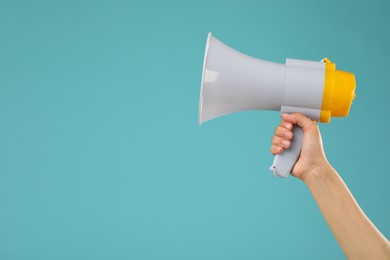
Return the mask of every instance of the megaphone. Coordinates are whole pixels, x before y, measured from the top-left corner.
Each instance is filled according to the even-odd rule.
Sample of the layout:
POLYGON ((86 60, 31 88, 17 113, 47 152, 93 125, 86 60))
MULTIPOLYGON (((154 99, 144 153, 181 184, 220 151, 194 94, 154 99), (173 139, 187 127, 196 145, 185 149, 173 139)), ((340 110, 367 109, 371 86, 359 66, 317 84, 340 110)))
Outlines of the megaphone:
MULTIPOLYGON (((301 113, 316 121, 323 122, 329 122, 331 117, 344 117, 348 115, 355 93, 356 84, 354 74, 336 69, 336 65, 326 58, 320 61, 313 61, 293 59, 287 59, 285 64, 267 61, 248 56, 229 47, 214 37, 209 32, 206 45, 203 68, 199 107, 199 124, 224 115, 241 111, 252 110, 264 110, 279 111, 283 113, 301 113)), ((294 137, 289 148, 280 155, 276 155, 270 168, 275 176, 286 178, 290 173, 300 154, 303 138, 303 131, 299 126, 294 126, 293 131, 294 137)))

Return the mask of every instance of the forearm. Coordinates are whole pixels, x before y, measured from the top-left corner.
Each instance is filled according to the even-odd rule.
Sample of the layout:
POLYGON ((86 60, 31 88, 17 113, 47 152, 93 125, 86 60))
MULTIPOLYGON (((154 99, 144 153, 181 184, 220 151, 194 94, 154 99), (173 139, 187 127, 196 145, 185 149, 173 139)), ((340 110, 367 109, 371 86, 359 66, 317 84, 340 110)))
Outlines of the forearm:
POLYGON ((345 184, 341 178, 333 168, 329 164, 325 164, 308 175, 305 181, 316 201, 325 219, 346 256, 350 259, 390 259, 390 243, 376 228, 360 208, 345 184))

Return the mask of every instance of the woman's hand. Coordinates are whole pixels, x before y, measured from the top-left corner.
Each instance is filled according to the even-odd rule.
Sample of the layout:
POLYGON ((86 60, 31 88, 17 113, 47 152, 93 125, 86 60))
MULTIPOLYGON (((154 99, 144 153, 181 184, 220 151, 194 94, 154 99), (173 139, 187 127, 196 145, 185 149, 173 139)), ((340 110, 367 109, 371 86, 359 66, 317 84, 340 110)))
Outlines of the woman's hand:
POLYGON ((295 113, 293 114, 282 114, 282 120, 279 126, 275 127, 275 134, 272 139, 271 153, 275 155, 283 153, 284 149, 288 149, 291 145, 291 141, 294 137, 292 131, 293 125, 297 125, 303 128, 304 136, 301 153, 291 173, 294 176, 304 181, 305 181, 308 176, 314 172, 321 172, 317 170, 328 164, 323 149, 322 141, 320 132, 316 122, 299 113, 295 113))

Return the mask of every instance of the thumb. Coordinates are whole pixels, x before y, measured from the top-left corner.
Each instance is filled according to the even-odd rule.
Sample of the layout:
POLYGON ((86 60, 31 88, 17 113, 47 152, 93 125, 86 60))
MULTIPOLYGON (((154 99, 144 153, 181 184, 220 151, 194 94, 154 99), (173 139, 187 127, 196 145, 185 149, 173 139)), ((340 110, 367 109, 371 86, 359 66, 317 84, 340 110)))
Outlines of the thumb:
POLYGON ((292 114, 282 114, 282 118, 290 123, 299 125, 304 131, 304 132, 312 130, 312 129, 317 127, 316 123, 307 117, 300 113, 294 113, 292 114))

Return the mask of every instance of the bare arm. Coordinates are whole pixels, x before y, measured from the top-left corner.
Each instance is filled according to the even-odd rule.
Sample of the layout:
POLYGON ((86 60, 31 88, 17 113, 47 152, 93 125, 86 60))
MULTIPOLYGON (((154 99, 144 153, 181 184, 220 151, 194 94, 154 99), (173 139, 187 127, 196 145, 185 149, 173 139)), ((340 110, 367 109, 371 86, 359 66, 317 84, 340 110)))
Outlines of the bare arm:
POLYGON ((293 124, 297 124, 304 128, 304 140, 301 155, 291 174, 304 181, 310 190, 325 219, 346 256, 350 259, 390 259, 390 243, 381 233, 368 218, 361 209, 350 192, 348 188, 338 174, 327 161, 322 146, 321 136, 316 123, 302 115, 298 114, 284 115, 280 126, 276 128, 271 148, 272 154, 279 154, 289 147, 292 135, 291 129, 293 124))
POLYGON ((305 181, 318 205, 325 219, 332 231, 343 251, 349 259, 390 259, 390 243, 381 233, 368 218, 361 209, 345 184, 341 178, 333 168, 329 165, 325 165, 317 169, 308 176, 305 181))

